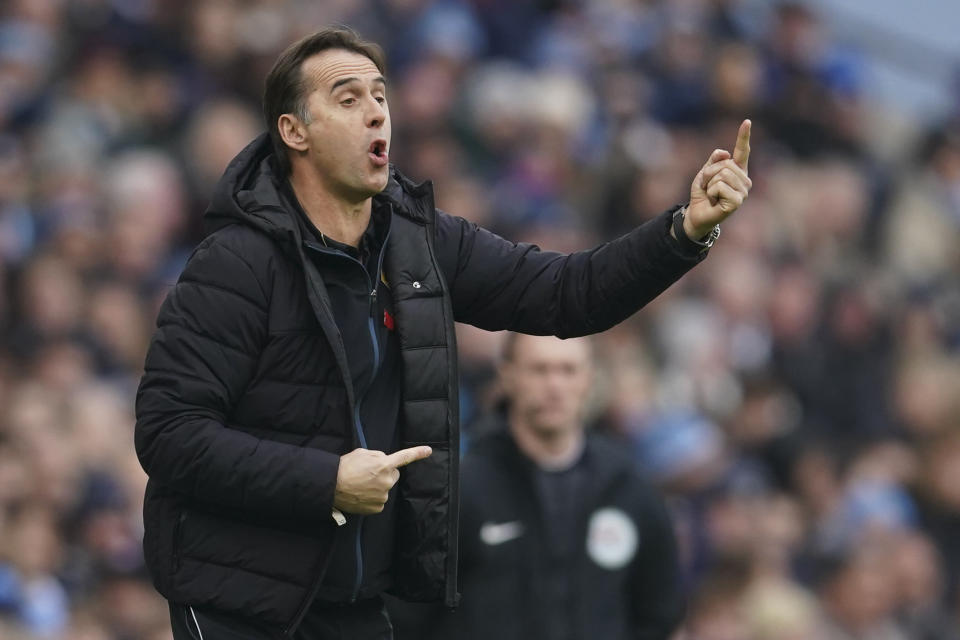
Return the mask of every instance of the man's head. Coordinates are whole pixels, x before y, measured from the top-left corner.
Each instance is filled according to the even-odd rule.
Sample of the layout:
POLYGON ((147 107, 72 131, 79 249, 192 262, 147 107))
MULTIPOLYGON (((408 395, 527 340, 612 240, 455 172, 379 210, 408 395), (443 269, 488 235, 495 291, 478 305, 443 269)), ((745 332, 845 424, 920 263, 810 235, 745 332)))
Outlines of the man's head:
POLYGON ((333 194, 345 199, 360 201, 377 193, 385 187, 389 176, 387 163, 391 129, 386 97, 384 56, 378 45, 363 40, 348 28, 329 28, 308 36, 295 43, 282 53, 267 76, 264 97, 264 114, 276 157, 285 176, 296 171, 313 171, 333 194))
POLYGON ((550 336, 532 336, 512 333, 507 336, 500 372, 504 390, 509 400, 512 426, 531 430, 538 437, 547 438, 582 428, 585 410, 593 380, 592 349, 588 338, 576 338, 564 340, 550 336))

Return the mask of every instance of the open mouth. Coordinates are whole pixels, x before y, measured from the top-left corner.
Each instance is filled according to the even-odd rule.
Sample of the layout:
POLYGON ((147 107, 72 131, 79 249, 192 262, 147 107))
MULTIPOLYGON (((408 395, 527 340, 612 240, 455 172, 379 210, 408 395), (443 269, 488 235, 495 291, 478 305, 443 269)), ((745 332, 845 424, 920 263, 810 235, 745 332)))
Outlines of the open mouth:
POLYGON ((376 166, 385 166, 388 161, 387 144, 385 139, 377 139, 371 143, 368 149, 368 153, 371 159, 376 166))

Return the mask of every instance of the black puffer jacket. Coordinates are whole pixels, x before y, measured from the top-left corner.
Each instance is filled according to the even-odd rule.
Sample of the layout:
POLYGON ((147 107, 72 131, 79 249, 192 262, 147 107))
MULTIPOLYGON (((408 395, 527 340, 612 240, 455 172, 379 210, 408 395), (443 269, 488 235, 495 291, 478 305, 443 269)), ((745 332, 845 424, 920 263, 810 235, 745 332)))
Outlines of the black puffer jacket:
MULTIPOLYGON (((340 455, 360 445, 347 351, 370 346, 343 343, 321 272, 305 254, 305 238, 274 174, 269 142, 264 134, 254 141, 229 164, 205 217, 210 234, 195 251, 161 309, 137 398, 136 450, 149 479, 144 511, 146 560, 157 589, 170 600, 255 616, 291 634, 320 585, 339 531, 330 515, 340 455)), ((405 599, 456 604, 456 553, 458 498, 458 427, 455 320, 485 328, 570 336, 602 331, 631 315, 703 258, 684 254, 669 236, 670 211, 611 243, 567 256, 508 241, 434 208, 431 184, 414 184, 392 169, 390 184, 375 200, 390 209, 390 232, 384 256, 382 279, 392 294, 402 370, 397 446, 432 445, 433 456, 404 469, 395 492, 394 592, 405 599)))

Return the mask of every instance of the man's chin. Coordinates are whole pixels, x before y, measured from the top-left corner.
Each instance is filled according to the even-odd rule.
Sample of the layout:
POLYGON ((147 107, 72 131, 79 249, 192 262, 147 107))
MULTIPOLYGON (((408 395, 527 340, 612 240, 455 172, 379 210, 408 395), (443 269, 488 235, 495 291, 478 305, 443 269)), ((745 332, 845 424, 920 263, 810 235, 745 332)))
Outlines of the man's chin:
POLYGON ((541 420, 531 425, 533 429, 540 437, 547 438, 551 438, 559 436, 571 430, 571 422, 568 420, 556 419, 558 420, 541 420))
POLYGON ((386 187, 389 181, 389 164, 381 169, 379 169, 372 174, 367 182, 366 187, 371 197, 383 191, 386 187))
POLYGON ((362 184, 358 185, 354 185, 344 192, 350 200, 359 201, 368 199, 382 192, 386 187, 389 181, 389 173, 386 173, 382 176, 371 176, 362 184))

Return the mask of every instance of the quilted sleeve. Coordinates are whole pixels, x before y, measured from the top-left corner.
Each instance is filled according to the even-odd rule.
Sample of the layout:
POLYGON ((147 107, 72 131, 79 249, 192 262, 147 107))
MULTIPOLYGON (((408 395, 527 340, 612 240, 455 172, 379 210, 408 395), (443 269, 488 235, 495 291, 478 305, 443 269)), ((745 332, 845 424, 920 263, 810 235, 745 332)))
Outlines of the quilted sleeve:
POLYGON ((267 332, 268 293, 241 252, 214 234, 195 251, 180 278, 161 308, 136 400, 135 448, 142 466, 151 478, 194 499, 262 516, 320 521, 329 519, 340 458, 334 453, 265 440, 224 426, 254 372, 267 332))

